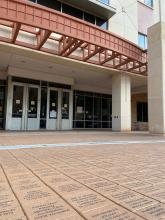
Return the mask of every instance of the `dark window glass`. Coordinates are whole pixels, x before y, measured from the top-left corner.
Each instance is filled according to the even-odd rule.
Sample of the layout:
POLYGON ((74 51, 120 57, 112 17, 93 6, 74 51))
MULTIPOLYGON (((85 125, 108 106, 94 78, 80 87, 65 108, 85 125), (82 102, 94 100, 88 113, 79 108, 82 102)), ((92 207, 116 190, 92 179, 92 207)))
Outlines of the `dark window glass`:
POLYGON ((144 0, 144 3, 149 6, 152 7, 153 7, 153 0, 144 0))
POLYGON ((93 97, 90 97, 86 96, 85 99, 85 120, 89 120, 87 121, 92 120, 93 120, 93 97))
POLYGON ((94 121, 101 121, 101 98, 99 97, 94 97, 94 121))
POLYGON ((141 102, 137 103, 137 122, 148 122, 148 104, 146 103, 141 102))
POLYGON ((102 102, 102 121, 109 121, 109 112, 108 99, 104 99, 103 97, 102 102))
POLYGON ((37 3, 47 7, 53 9, 60 11, 61 11, 61 3, 59 1, 53 0, 37 0, 37 3))
POLYGON ((148 42, 147 35, 146 35, 139 33, 138 36, 138 42, 139 46, 143 48, 143 49, 147 49, 148 45, 148 42))
POLYGON ((108 5, 110 4, 110 0, 99 0, 100 2, 105 4, 108 5))
POLYGON ((111 128, 112 126, 112 120, 111 116, 112 112, 112 100, 110 95, 99 94, 95 93, 78 91, 74 91, 74 121, 73 126, 76 128, 111 128), (85 116, 84 118, 84 114, 85 112, 85 116))
POLYGON ((108 22, 107 21, 100 18, 96 17, 96 25, 106 30, 108 29, 108 22))
POLYGON ((23 94, 24 88, 25 87, 21 86, 14 85, 13 90, 13 104, 12 113, 12 117, 22 118, 23 104, 23 94))
POLYGON ((41 99, 40 114, 40 128, 46 128, 46 121, 47 107, 47 87, 42 87, 41 90, 41 99))
POLYGON ((84 12, 84 20, 93 24, 95 24, 95 16, 92 15, 88 13, 84 12))
POLYGON ((84 120, 84 96, 75 96, 75 118, 74 116, 75 120, 84 120))
POLYGON ((109 121, 112 121, 112 100, 110 99, 108 99, 108 103, 109 115, 109 121))
POLYGON ((94 121, 94 128, 101 128, 102 127, 101 122, 94 121))
POLYGON ((85 128, 93 128, 94 126, 93 121, 85 121, 85 128))
POLYGON ((50 94, 49 109, 49 118, 52 119, 57 119, 58 105, 58 92, 54 90, 50 90, 50 94))
POLYGON ((74 128, 84 128, 84 121, 74 121, 74 128))
POLYGON ((62 95, 62 119, 69 119, 69 92, 63 92, 62 95))
POLYGON ((29 96, 28 111, 28 118, 37 118, 38 98, 38 88, 35 88, 29 87, 29 96))
POLYGON ((62 9, 63 12, 70 15, 80 19, 83 19, 83 11, 80 10, 69 5, 65 4, 63 4, 62 9))
POLYGON ((5 99, 5 86, 1 86, 0 84, 0 129, 4 128, 3 127, 4 121, 4 113, 5 99))
POLYGON ((109 122, 102 122, 102 128, 109 128, 110 126, 109 127, 109 122))
POLYGON ((35 3, 37 3, 37 0, 28 0, 35 3))

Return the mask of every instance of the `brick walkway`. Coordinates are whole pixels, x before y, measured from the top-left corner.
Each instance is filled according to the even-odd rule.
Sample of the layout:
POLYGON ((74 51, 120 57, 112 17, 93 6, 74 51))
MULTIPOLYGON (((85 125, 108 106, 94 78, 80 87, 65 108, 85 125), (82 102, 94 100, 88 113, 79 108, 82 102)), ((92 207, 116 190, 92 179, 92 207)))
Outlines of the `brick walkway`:
MULTIPOLYGON (((147 144, 140 143, 134 144, 109 144, 87 146, 69 147, 42 148, 11 150, 0 150, 0 220, 84 220, 138 220, 142 219, 153 220, 165 220, 165 143, 147 144)), ((44 143, 54 143, 74 141, 105 140, 124 140, 165 140, 163 137, 153 137, 146 134, 124 135, 125 134, 118 135, 100 132, 88 133, 85 139, 85 134, 80 132, 76 137, 64 138, 65 134, 61 134, 54 133, 54 138, 52 133, 41 135, 41 133, 29 134, 24 134, 27 138, 23 139, 23 135, 12 133, 0 133, 0 145, 10 145, 14 143, 20 143, 21 139, 23 144, 30 144, 35 136, 35 143, 45 140, 44 143), (58 135, 58 141, 55 140, 58 135)), ((74 133, 66 133, 67 136, 74 133)))

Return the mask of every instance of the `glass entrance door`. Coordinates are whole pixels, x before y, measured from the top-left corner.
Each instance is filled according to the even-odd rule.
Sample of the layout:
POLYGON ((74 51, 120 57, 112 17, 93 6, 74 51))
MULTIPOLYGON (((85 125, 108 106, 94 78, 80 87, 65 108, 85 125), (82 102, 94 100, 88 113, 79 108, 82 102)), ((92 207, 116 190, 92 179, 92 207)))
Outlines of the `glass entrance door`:
POLYGON ((0 130, 4 128, 4 119, 5 111, 4 113, 5 99, 5 86, 3 85, 1 85, 1 80, 0 83, 0 130))
POLYGON ((67 90, 61 90, 61 130, 68 130, 72 128, 72 123, 71 112, 72 114, 71 105, 71 92, 67 90))
POLYGON ((23 117, 25 112, 24 111, 24 107, 23 109, 24 103, 24 91, 25 89, 23 85, 15 84, 13 86, 13 92, 12 109, 12 117, 11 126, 11 130, 23 130, 24 128, 23 117))
POLYGON ((39 128, 39 116, 40 118, 39 109, 39 87, 35 86, 18 83, 14 83, 13 86, 13 96, 12 109, 11 130, 38 130, 39 128))
POLYGON ((40 108, 39 103, 39 87, 33 86, 28 86, 27 89, 28 90, 27 93, 28 93, 27 95, 28 99, 26 104, 25 102, 25 109, 27 106, 27 115, 25 115, 25 129, 28 130, 38 130, 39 128, 39 122, 40 116, 39 112, 40 108), (27 125, 26 123, 27 121, 27 125))
POLYGON ((58 90, 51 88, 49 88, 48 91, 48 97, 47 114, 47 129, 50 130, 54 130, 58 129, 58 103, 59 101, 58 90))
POLYGON ((72 120, 71 113, 72 115, 72 110, 70 107, 71 92, 63 89, 57 89, 49 88, 48 91, 48 97, 47 116, 47 129, 50 130, 68 130, 72 128, 72 120))

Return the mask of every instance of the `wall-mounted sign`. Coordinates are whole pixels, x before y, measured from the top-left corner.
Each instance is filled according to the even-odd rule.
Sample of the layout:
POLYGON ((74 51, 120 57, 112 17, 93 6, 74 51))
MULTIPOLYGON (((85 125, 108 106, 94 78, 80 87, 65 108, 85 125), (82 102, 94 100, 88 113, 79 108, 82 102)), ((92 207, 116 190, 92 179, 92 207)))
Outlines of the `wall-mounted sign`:
POLYGON ((35 101, 31 101, 31 105, 35 106, 33 105, 35 105, 35 101))
POLYGON ((50 110, 50 118, 56 118, 57 114, 56 111, 52 110, 51 112, 50 110))
POLYGON ((16 100, 16 104, 20 104, 22 102, 20 100, 16 100))
POLYGON ((81 106, 77 106, 77 111, 75 112, 79 113, 83 113, 83 107, 81 106))

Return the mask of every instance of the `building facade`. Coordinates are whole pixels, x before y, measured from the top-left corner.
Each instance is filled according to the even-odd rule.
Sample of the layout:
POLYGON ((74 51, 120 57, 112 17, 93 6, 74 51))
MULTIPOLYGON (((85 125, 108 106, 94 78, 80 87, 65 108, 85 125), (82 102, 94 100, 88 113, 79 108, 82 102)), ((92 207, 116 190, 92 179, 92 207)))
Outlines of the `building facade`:
POLYGON ((155 3, 151 0, 129 0, 125 1, 121 0, 85 0, 81 1, 71 0, 33 0, 29 1, 13 0, 1 0, 0 9, 0 129, 13 130, 60 130, 83 129, 111 129, 115 131, 148 130, 147 78, 147 29, 152 25, 157 14, 154 9, 155 3))

